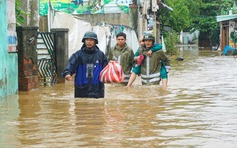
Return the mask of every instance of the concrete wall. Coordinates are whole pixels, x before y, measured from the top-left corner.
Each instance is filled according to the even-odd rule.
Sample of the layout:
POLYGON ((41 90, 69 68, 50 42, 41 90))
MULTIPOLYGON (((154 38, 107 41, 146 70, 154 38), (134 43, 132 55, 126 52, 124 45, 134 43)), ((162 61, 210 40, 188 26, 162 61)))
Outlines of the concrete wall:
POLYGON ((96 14, 88 15, 89 14, 82 15, 78 15, 78 17, 86 21, 90 22, 93 26, 96 25, 97 25, 102 22, 110 24, 113 24, 124 25, 134 29, 138 35, 138 10, 136 6, 132 6, 134 7, 130 7, 130 12, 128 13, 119 13, 101 14, 96 14))
POLYGON ((104 22, 110 24, 119 24, 129 26, 130 22, 128 21, 130 21, 129 17, 129 13, 112 13, 110 14, 92 14, 90 15, 86 14, 78 15, 79 19, 80 17, 81 19, 91 23, 93 26, 98 24, 102 22, 104 22))
POLYGON ((0 97, 3 96, 5 96, 15 94, 18 92, 18 57, 17 53, 10 53, 8 52, 7 43, 7 15, 6 10, 7 4, 7 0, 1 0, 0 3, 0 26, 0 35, 1 33, 0 42, 0 97))
POLYGON ((38 76, 37 57, 36 47, 37 39, 37 33, 38 27, 18 27, 16 28, 18 39, 18 47, 17 45, 18 53, 18 71, 19 87, 19 91, 27 91, 38 87, 39 85, 38 76))

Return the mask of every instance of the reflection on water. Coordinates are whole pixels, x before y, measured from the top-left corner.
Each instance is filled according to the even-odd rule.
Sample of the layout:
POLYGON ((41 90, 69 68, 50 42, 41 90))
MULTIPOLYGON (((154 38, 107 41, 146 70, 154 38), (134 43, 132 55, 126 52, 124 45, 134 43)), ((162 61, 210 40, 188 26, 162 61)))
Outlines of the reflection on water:
POLYGON ((19 142, 17 137, 19 136, 19 127, 18 129, 19 121, 18 123, 19 112, 18 95, 15 95, 11 96, 3 98, 0 97, 0 147, 15 146, 19 145, 19 142))
POLYGON ((19 95, 0 99, 0 145, 4 147, 83 147, 157 147, 163 148, 178 147, 199 147, 222 148, 224 147, 233 148, 237 146, 237 115, 236 111, 237 103, 237 93, 236 89, 237 83, 235 79, 237 75, 237 63, 236 58, 220 56, 220 53, 213 51, 199 51, 195 48, 184 48, 183 53, 184 61, 172 60, 172 69, 170 72, 168 91, 162 90, 160 86, 141 86, 140 79, 137 80, 133 87, 127 88, 117 85, 106 84, 106 94, 104 99, 73 99, 73 83, 69 82, 51 87, 43 87, 27 92, 20 92, 19 95))

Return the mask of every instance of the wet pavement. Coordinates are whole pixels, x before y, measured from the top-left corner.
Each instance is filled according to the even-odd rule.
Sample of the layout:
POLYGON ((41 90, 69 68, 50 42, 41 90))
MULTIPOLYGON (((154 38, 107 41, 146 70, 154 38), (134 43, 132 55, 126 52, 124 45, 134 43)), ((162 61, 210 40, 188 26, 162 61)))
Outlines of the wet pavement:
POLYGON ((15 147, 19 148, 46 147, 87 147, 91 148, 98 147, 144 147, 175 148, 186 147, 190 148, 194 147, 217 148, 233 148, 237 147, 237 85, 237 59, 232 56, 221 56, 220 52, 212 51, 200 51, 196 48, 184 48, 183 53, 184 61, 172 60, 172 69, 169 75, 169 82, 167 91, 162 90, 161 86, 141 86, 139 77, 131 88, 127 88, 117 85, 106 84, 105 99, 85 99, 73 98, 74 95, 73 82, 69 82, 58 84, 54 86, 41 87, 27 92, 19 92, 19 95, 0 98, 0 147, 15 147))

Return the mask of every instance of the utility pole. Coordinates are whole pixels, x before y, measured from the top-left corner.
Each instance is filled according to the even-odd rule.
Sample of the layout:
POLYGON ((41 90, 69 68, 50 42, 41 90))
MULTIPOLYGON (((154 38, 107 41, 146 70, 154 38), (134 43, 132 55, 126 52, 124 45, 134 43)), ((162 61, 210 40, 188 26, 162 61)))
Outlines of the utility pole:
POLYGON ((39 20, 38 16, 39 14, 38 10, 39 6, 39 2, 34 0, 25 0, 23 1, 22 2, 22 7, 21 5, 22 9, 26 12, 26 14, 22 14, 22 16, 23 16, 25 20, 25 24, 23 26, 31 27, 34 26, 39 26, 39 20))
POLYGON ((153 35, 155 38, 155 42, 160 42, 159 24, 157 24, 157 18, 158 20, 157 13, 159 9, 159 8, 158 4, 160 3, 160 0, 144 0, 143 9, 142 7, 142 12, 143 18, 145 18, 144 28, 145 30, 143 31, 148 32, 152 31, 153 35), (149 25, 150 25, 151 21, 152 21, 152 25, 153 25, 151 30, 149 31, 148 27, 149 27, 151 26, 148 26, 148 22, 149 20, 149 25), (152 20, 150 19, 152 18, 152 20))
POLYGON ((151 1, 152 7, 151 5, 153 16, 153 34, 155 38, 155 42, 159 43, 157 42, 161 41, 159 40, 160 38, 160 34, 158 29, 160 28, 157 26, 157 15, 156 17, 157 13, 157 12, 159 9, 158 2, 159 4, 160 0, 151 0, 152 2, 151 1))
POLYGON ((157 42, 157 30, 156 17, 156 12, 153 12, 153 34, 155 38, 155 42, 157 42))

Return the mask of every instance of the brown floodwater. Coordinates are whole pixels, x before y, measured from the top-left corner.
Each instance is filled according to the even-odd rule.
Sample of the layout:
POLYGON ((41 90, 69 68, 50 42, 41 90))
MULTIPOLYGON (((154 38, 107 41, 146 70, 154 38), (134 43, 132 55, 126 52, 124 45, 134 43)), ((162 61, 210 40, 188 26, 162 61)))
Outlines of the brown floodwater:
POLYGON ((214 51, 200 51, 196 48, 184 48, 183 53, 184 61, 172 60, 172 69, 169 74, 169 80, 168 89, 164 90, 159 86, 142 86, 138 77, 132 88, 128 88, 118 85, 106 84, 105 98, 101 99, 86 99, 74 98, 73 82, 60 83, 53 86, 45 86, 26 92, 20 92, 16 95, 0 98, 0 147, 32 148, 33 147, 86 147, 90 148, 99 147, 141 147, 178 148, 183 147, 190 148, 194 147, 217 148, 233 148, 237 147, 237 82, 237 59, 232 56, 221 56, 220 52, 214 51))

